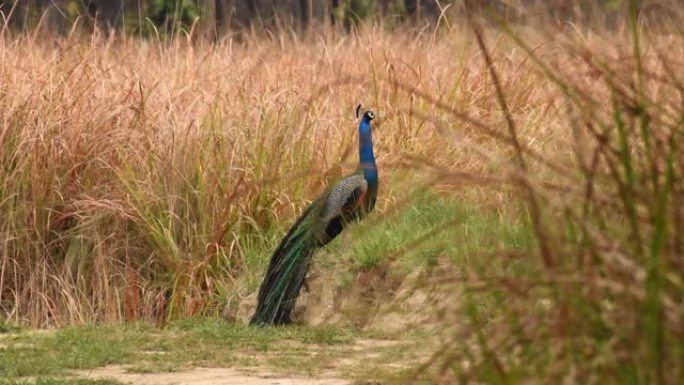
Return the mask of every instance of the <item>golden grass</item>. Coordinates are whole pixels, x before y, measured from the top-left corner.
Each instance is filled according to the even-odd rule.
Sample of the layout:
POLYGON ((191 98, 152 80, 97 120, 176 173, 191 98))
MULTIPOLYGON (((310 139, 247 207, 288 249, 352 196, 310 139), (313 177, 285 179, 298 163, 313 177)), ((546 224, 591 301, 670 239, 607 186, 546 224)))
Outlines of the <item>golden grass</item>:
MULTIPOLYGON (((497 28, 486 29, 488 47, 529 167, 523 175, 517 167, 506 121, 486 64, 470 30, 458 27, 420 34, 392 33, 370 28, 351 35, 332 34, 296 39, 278 36, 212 45, 178 39, 170 43, 124 39, 43 39, 36 36, 1 40, 0 51, 2 92, 0 98, 0 310, 14 321, 39 326, 142 318, 158 320, 216 310, 244 271, 254 266, 255 254, 267 252, 277 235, 272 231, 289 222, 307 201, 355 165, 356 122, 352 110, 359 101, 379 114, 375 136, 383 186, 378 213, 388 211, 411 183, 426 183, 504 211, 517 201, 509 188, 488 188, 523 181, 540 197, 542 204, 566 211, 584 193, 583 167, 595 152, 587 118, 611 121, 611 97, 637 80, 628 26, 613 31, 597 32, 527 28, 514 34, 528 45, 538 62, 497 28), (613 88, 605 79, 625 81, 613 88)), ((648 76, 643 91, 650 99, 648 105, 663 111, 654 117, 673 125, 682 102, 680 90, 669 79, 682 77, 683 43, 681 35, 643 35, 642 62, 648 76)), ((598 196, 609 204, 619 191, 611 187, 597 186, 598 196)))
POLYGON ((354 168, 356 160, 356 103, 360 102, 378 113, 375 135, 382 185, 375 221, 409 203, 406 192, 416 185, 429 185, 502 212, 525 205, 540 249, 532 256, 516 256, 540 276, 504 276, 486 266, 466 266, 460 280, 471 292, 452 343, 425 365, 434 382, 507 383, 544 378, 548 383, 676 383, 684 378, 682 240, 684 225, 681 145, 684 119, 684 36, 675 23, 657 28, 633 15, 611 30, 531 25, 508 31, 504 25, 489 25, 477 41, 472 29, 451 24, 434 31, 388 33, 377 27, 350 34, 326 33, 304 37, 254 37, 214 45, 178 39, 165 43, 124 38, 106 40, 100 37, 41 40, 38 35, 0 41, 0 311, 15 322, 39 326, 101 321, 175 318, 186 315, 213 313, 261 264, 281 232, 305 204, 330 183, 354 168))
MULTIPOLYGON (((150 317, 160 305, 180 314, 192 313, 205 306, 216 285, 226 285, 245 267, 246 249, 264 243, 262 236, 277 224, 287 223, 305 202, 354 166, 356 133, 353 107, 360 101, 380 114, 376 138, 383 179, 383 203, 394 195, 393 170, 412 159, 428 160, 447 170, 476 170, 486 165, 457 139, 423 118, 447 116, 425 96, 488 123, 499 124, 492 91, 473 45, 457 34, 437 38, 396 36, 372 30, 358 36, 313 37, 306 41, 255 39, 239 44, 228 41, 217 47, 178 40, 171 44, 132 40, 41 39, 29 37, 2 41, 2 129, 0 137, 2 152, 0 305, 14 320, 41 325, 127 318, 150 317), (167 291, 180 294, 169 299, 167 291)), ((515 112, 540 119, 548 107, 547 95, 534 89, 534 74, 521 75, 512 70, 525 62, 521 57, 501 57, 502 64, 511 69, 506 88, 520 92, 515 112)), ((530 122, 538 150, 548 131, 538 122, 530 122)), ((460 131, 469 132, 469 124, 446 119, 460 131)), ((483 136, 476 132, 465 135, 476 140, 483 136)))

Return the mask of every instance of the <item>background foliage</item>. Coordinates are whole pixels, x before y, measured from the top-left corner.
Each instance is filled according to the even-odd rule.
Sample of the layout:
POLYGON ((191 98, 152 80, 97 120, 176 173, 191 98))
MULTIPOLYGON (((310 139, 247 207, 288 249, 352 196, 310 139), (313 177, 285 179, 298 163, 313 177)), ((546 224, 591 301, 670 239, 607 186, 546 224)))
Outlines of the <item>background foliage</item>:
MULTIPOLYGON (((14 31, 27 31, 39 26, 66 34, 76 21, 92 29, 96 24, 105 29, 170 33, 189 31, 194 25, 207 35, 215 38, 246 29, 293 30, 304 29, 317 25, 338 25, 348 29, 353 25, 366 21, 382 21, 388 28, 409 24, 435 23, 441 15, 462 13, 466 6, 495 12, 509 19, 520 19, 546 17, 550 20, 587 21, 597 19, 605 23, 614 23, 620 10, 625 8, 625 2, 620 0, 577 1, 559 0, 543 1, 531 0, 502 1, 498 0, 308 0, 52 0, 5 0, 0 3, 0 9, 14 31)), ((665 12, 667 8, 659 1, 657 6, 646 7, 648 12, 665 12)))
POLYGON ((4 325, 63 326, 76 323, 150 320, 161 324, 186 316, 219 314, 225 304, 253 293, 269 255, 287 225, 320 190, 354 168, 356 136, 352 108, 359 100, 378 111, 376 146, 383 187, 376 212, 321 253, 316 272, 328 272, 333 280, 383 276, 396 262, 408 269, 453 266, 441 280, 460 287, 449 296, 459 305, 444 328, 443 345, 417 373, 442 383, 588 383, 676 384, 684 382, 684 195, 682 150, 684 117, 684 18, 678 2, 495 2, 447 3, 425 2, 178 2, 174 3, 42 1, 1 4, 6 22, 0 45, 0 309, 4 325))

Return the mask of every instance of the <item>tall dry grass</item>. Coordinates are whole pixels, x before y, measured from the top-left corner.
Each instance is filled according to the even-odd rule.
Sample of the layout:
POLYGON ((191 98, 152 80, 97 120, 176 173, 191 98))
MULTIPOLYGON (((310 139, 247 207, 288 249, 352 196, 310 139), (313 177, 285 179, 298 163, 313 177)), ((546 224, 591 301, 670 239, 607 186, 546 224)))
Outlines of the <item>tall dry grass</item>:
POLYGON ((683 36, 677 27, 655 26, 639 18, 638 2, 630 2, 622 27, 611 34, 584 32, 546 34, 544 45, 558 48, 555 59, 544 46, 533 46, 520 32, 500 24, 511 44, 527 53, 535 71, 544 75, 543 84, 552 84, 560 93, 557 113, 564 128, 557 135, 568 135, 571 157, 556 162, 547 150, 537 159, 525 150, 523 135, 527 122, 514 115, 518 97, 505 86, 506 69, 491 57, 494 50, 479 21, 472 20, 472 36, 483 55, 508 135, 498 140, 513 151, 507 179, 517 190, 516 196, 525 201, 538 244, 536 273, 527 277, 506 276, 485 267, 457 278, 470 290, 463 314, 467 324, 423 368, 433 368, 431 380, 436 383, 518 383, 522 382, 614 384, 676 384, 684 381, 684 271, 682 263, 684 212, 681 205, 684 196, 682 143, 684 138, 684 100, 681 65, 683 36), (541 174, 532 168, 537 162, 550 172, 541 174), (482 306, 483 299, 493 302, 493 307, 482 306))
POLYGON ((459 279, 472 290, 464 327, 454 328, 456 339, 429 362, 434 382, 508 382, 543 379, 548 382, 676 383, 684 377, 682 333, 682 182, 683 62, 684 39, 676 24, 656 29, 641 23, 634 12, 611 30, 530 25, 511 29, 503 24, 445 22, 441 28, 412 33, 389 33, 370 28, 351 35, 326 34, 298 39, 284 35, 211 45, 178 39, 170 43, 96 37, 43 40, 33 36, 2 41, 0 163, 0 307, 11 320, 36 325, 146 318, 158 319, 213 311, 268 254, 278 232, 325 185, 353 168, 355 161, 355 124, 352 107, 359 101, 378 112, 376 137, 382 182, 379 216, 392 210, 410 185, 426 183, 445 193, 456 193, 499 210, 525 203, 540 247, 534 256, 519 256, 538 277, 497 276, 495 271, 470 269, 459 279), (494 297, 497 307, 484 310, 476 305, 480 294, 494 297))
MULTIPOLYGON (((303 42, 289 38, 253 38, 239 44, 229 41, 214 46, 178 39, 171 44, 97 36, 48 39, 38 34, 15 39, 3 38, 0 48, 2 95, 0 221, 0 308, 13 321, 39 326, 103 320, 173 317, 212 310, 231 293, 242 272, 257 265, 274 241, 274 231, 284 225, 330 181, 353 169, 356 161, 356 123, 352 112, 357 101, 378 111, 377 148, 383 177, 382 208, 394 197, 406 173, 394 173, 395 168, 429 160, 431 170, 477 170, 492 162, 475 158, 462 142, 425 118, 444 118, 460 130, 470 130, 471 125, 451 119, 438 103, 496 124, 499 119, 491 87, 474 45, 457 32, 393 35, 372 29, 358 35, 312 37, 303 42)), ((549 105, 545 91, 534 87, 536 74, 520 72, 523 56, 500 56, 508 69, 507 89, 518 91, 519 113, 531 117, 529 143, 538 149, 551 129, 540 123, 549 105)), ((490 142, 494 150, 498 145, 474 131, 465 136, 490 142)), ((442 184, 456 183, 443 177, 442 184)))

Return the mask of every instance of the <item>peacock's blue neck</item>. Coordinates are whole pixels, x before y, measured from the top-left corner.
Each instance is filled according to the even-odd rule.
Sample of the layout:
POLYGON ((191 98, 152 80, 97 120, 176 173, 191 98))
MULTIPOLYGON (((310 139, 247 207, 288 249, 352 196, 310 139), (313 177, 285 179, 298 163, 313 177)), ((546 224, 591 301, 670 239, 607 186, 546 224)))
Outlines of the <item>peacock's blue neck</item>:
POLYGON ((360 167, 370 187, 377 186, 378 180, 378 174, 373 150, 372 129, 370 122, 364 118, 361 122, 359 128, 359 151, 360 167))

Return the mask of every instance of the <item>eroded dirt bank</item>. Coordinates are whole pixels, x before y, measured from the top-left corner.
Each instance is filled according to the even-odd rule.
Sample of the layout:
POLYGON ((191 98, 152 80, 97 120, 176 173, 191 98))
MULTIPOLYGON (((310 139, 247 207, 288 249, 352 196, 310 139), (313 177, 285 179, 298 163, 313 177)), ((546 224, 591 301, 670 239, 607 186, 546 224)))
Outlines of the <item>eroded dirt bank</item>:
MULTIPOLYGON (((318 274, 308 280, 308 290, 303 289, 297 304, 295 319, 299 324, 317 326, 324 325, 351 326, 368 330, 380 330, 384 332, 399 332, 417 329, 428 331, 437 330, 445 321, 453 325, 453 317, 460 303, 461 289, 457 281, 453 267, 446 262, 433 267, 429 271, 424 267, 417 268, 407 274, 400 266, 380 265, 368 270, 356 273, 350 282, 343 284, 329 276, 318 274)), ((230 317, 237 322, 247 323, 256 304, 256 294, 243 299, 230 317)))
MULTIPOLYGON (((245 360, 229 368, 196 367, 172 372, 152 373, 131 372, 129 367, 114 365, 78 372, 78 376, 93 379, 112 379, 124 383, 138 385, 184 384, 197 385, 340 385, 359 383, 378 383, 375 377, 416 367, 432 353, 429 346, 436 347, 444 322, 450 322, 452 331, 454 318, 461 294, 458 284, 449 279, 455 272, 446 264, 437 266, 428 271, 422 267, 407 274, 394 267, 380 266, 356 274, 353 279, 342 284, 319 273, 310 278, 307 291, 303 291, 296 309, 296 319, 301 325, 346 327, 377 333, 378 337, 356 339, 352 345, 341 347, 292 344, 292 352, 280 352, 284 360, 305 358, 314 369, 301 367, 275 368, 267 364, 265 359, 271 352, 249 353, 245 360), (416 341, 406 335, 420 334, 422 352, 415 352, 416 341), (334 360, 320 361, 322 349, 328 354, 335 349, 334 360), (365 373, 359 369, 365 367, 374 368, 365 373)), ((247 323, 255 304, 255 296, 251 295, 224 312, 232 322, 247 323)))

